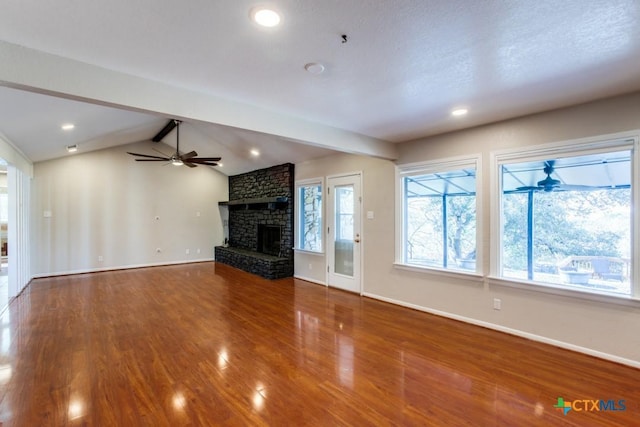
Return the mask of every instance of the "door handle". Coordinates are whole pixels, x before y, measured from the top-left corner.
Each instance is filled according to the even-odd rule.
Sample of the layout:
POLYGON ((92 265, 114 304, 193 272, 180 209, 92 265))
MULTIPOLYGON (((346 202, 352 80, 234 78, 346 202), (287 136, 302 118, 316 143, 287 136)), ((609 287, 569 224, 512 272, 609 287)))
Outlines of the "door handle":
POLYGON ((358 234, 356 234, 356 236, 354 240, 355 243, 360 243, 360 235, 358 234))

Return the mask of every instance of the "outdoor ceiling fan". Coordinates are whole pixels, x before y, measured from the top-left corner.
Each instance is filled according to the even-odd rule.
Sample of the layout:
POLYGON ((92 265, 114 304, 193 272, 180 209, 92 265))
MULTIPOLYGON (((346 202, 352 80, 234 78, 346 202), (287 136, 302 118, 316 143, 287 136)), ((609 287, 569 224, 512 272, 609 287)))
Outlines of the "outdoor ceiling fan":
POLYGON ((551 176, 555 171, 554 167, 555 163, 555 160, 548 160, 544 162, 544 167, 543 171, 547 176, 543 179, 537 182, 537 186, 528 186, 518 187, 515 191, 543 191, 547 192, 556 191, 586 191, 595 189, 591 186, 563 184, 560 180, 552 178, 551 176))
POLYGON ((135 159, 136 161, 157 162, 159 161, 168 162, 176 166, 186 165, 192 169, 198 165, 217 166, 217 162, 221 160, 221 157, 198 157, 196 150, 188 153, 182 154, 179 149, 179 128, 181 121, 173 119, 156 135, 152 139, 153 142, 159 142, 170 132, 176 127, 176 152, 170 156, 154 148, 153 150, 163 155, 163 157, 151 155, 127 152, 127 154, 140 157, 135 159))

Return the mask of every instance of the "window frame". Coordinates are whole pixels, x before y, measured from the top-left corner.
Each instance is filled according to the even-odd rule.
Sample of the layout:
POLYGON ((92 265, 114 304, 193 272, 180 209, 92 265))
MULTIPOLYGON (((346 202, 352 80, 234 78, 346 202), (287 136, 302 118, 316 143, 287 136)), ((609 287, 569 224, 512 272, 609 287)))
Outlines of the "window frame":
POLYGON ((490 153, 490 236, 490 261, 489 278, 491 283, 568 296, 577 296, 589 299, 612 301, 640 300, 639 266, 638 261, 640 254, 640 240, 636 236, 640 222, 640 215, 637 208, 640 203, 640 185, 635 185, 640 177, 639 171, 640 167, 639 130, 556 142, 515 149, 499 150, 490 153), (630 274, 631 286, 630 295, 617 294, 589 289, 581 289, 576 287, 501 276, 503 264, 502 252, 504 221, 502 213, 502 191, 501 165, 512 163, 546 160, 550 158, 562 158, 617 151, 630 149, 631 153, 631 257, 631 270, 630 274))
POLYGON ((325 230, 325 184, 323 176, 318 178, 314 178, 295 181, 294 186, 295 195, 294 212, 294 217, 295 241, 294 250, 297 252, 302 252, 312 254, 324 254, 326 241, 324 230, 325 230), (312 250, 301 247, 301 242, 302 236, 301 229, 302 223, 301 219, 302 210, 300 204, 300 189, 304 187, 313 187, 318 185, 320 188, 321 199, 320 220, 320 235, 321 241, 319 250, 312 250))
POLYGON ((482 229, 483 231, 482 210, 482 154, 476 154, 438 159, 432 161, 409 163, 396 165, 396 195, 395 256, 394 267, 401 269, 418 272, 426 272, 439 275, 480 279, 482 276, 483 264, 482 229), (476 233, 475 237, 476 243, 476 270, 467 270, 429 266, 407 263, 405 259, 404 243, 406 214, 404 197, 405 193, 404 177, 424 175, 460 170, 462 169, 475 169, 475 187, 476 233))

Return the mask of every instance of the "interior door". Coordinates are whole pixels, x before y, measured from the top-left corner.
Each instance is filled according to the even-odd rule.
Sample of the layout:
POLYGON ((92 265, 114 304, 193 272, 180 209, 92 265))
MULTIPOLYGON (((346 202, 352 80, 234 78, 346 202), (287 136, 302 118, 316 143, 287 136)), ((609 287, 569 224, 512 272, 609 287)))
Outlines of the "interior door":
POLYGON ((361 293, 361 209, 361 174, 355 174, 347 176, 333 177, 328 178, 328 255, 328 285, 356 293, 361 293))

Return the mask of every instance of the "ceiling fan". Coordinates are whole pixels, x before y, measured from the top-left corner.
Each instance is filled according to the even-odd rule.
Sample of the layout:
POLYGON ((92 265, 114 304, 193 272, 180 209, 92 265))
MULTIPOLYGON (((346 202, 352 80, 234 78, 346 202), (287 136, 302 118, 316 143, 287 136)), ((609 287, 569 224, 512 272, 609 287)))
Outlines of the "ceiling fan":
POLYGON ((163 157, 151 155, 127 152, 127 154, 140 157, 135 159, 137 161, 148 161, 146 162, 158 161, 169 162, 176 166, 186 165, 192 169, 198 165, 217 166, 217 162, 221 160, 221 157, 197 157, 197 152, 193 151, 183 154, 179 151, 179 128, 181 121, 172 119, 159 133, 152 138, 152 142, 159 142, 170 132, 176 127, 176 151, 173 155, 169 156, 156 149, 153 150, 163 155, 163 157))
POLYGON ((528 186, 518 187, 515 191, 543 191, 547 192, 556 191, 586 191, 595 189, 591 186, 563 184, 560 180, 552 178, 551 176, 555 171, 554 164, 555 166, 555 160, 548 160, 544 162, 543 172, 548 176, 537 182, 537 186, 528 186))

